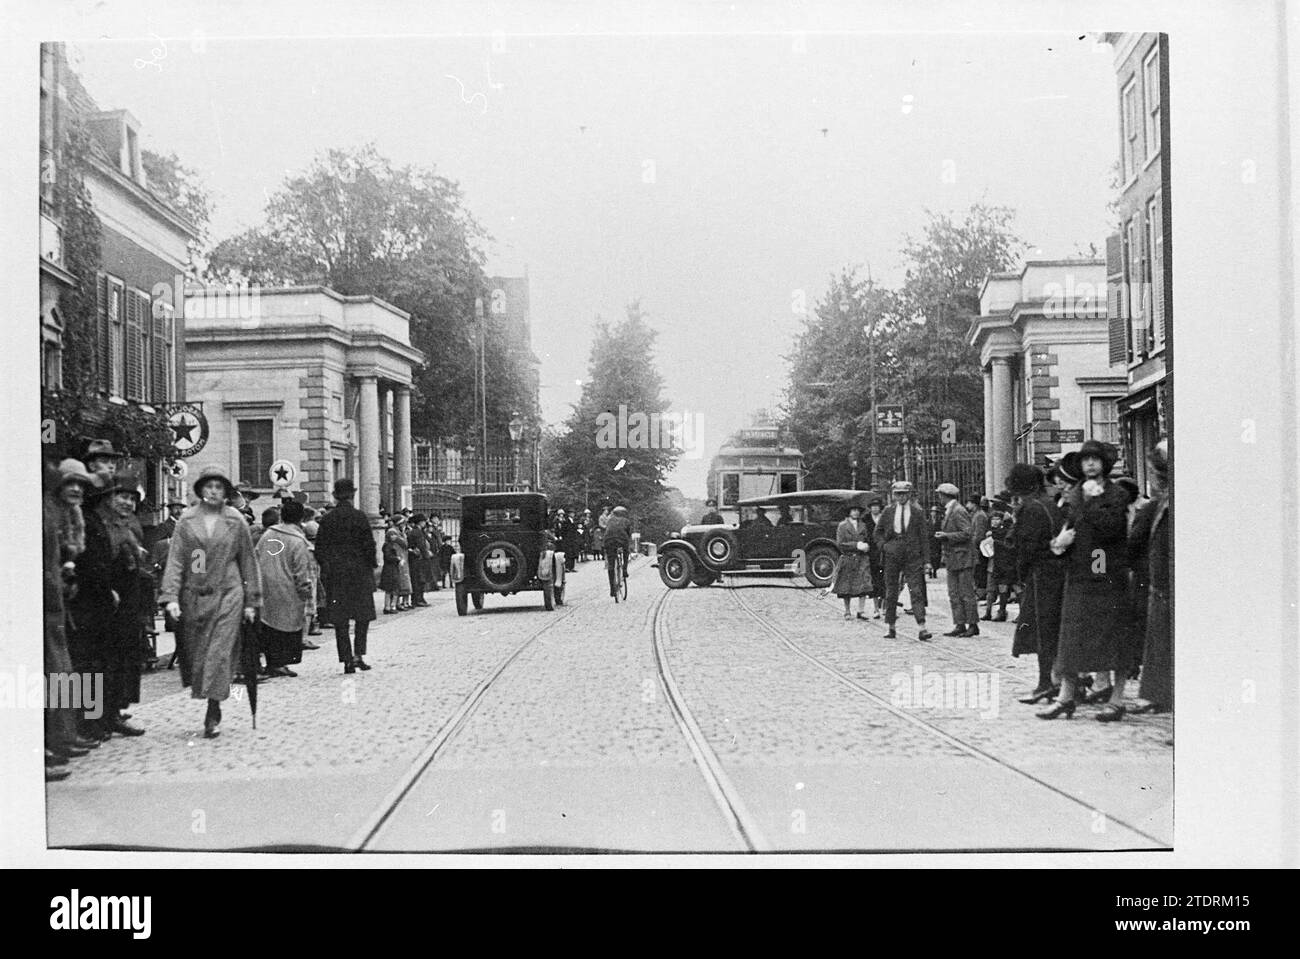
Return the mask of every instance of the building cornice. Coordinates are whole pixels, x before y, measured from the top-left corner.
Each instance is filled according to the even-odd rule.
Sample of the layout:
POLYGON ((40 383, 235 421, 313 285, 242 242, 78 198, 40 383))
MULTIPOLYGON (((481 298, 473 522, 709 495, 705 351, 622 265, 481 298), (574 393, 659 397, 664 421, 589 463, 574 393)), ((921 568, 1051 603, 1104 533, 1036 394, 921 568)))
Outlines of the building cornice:
POLYGON ((167 221, 175 230, 196 241, 201 237, 198 228, 187 218, 178 213, 150 192, 97 155, 91 152, 89 159, 92 166, 101 177, 132 199, 137 205, 142 207, 152 214, 167 221))

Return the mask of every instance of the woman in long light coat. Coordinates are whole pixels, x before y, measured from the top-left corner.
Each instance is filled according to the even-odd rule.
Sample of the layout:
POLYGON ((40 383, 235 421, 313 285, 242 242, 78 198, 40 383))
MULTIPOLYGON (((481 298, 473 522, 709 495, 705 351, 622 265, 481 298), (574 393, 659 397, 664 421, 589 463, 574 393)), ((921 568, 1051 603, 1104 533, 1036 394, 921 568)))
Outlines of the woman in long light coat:
POLYGON ((204 725, 206 738, 218 736, 221 717, 220 702, 229 697, 242 621, 253 623, 261 603, 260 575, 245 517, 226 503, 236 489, 220 468, 203 469, 193 487, 200 503, 181 515, 171 542, 160 598, 173 618, 184 623, 184 638, 192 665, 192 697, 209 701, 204 725))

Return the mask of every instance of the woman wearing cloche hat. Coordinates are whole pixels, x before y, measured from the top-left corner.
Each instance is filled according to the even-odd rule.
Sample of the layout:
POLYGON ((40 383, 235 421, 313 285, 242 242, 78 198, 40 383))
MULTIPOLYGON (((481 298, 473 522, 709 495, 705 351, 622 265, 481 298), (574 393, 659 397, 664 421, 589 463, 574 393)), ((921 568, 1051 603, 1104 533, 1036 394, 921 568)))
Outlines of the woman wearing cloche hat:
POLYGON ((1066 577, 1062 607, 1062 625, 1054 672, 1061 680, 1060 696, 1054 706, 1037 714, 1044 720, 1073 715, 1078 674, 1095 671, 1103 678, 1102 687, 1087 698, 1091 702, 1107 702, 1096 718, 1104 723, 1124 718, 1123 694, 1127 671, 1133 659, 1134 632, 1127 590, 1127 495, 1106 476, 1116 460, 1110 446, 1091 439, 1079 450, 1078 459, 1081 481, 1071 496, 1069 525, 1054 538, 1051 549, 1066 560, 1066 577))
POLYGON ((173 536, 160 596, 169 614, 183 624, 184 641, 192 668, 191 697, 208 701, 203 732, 208 739, 218 735, 221 718, 220 702, 229 696, 242 620, 252 623, 261 604, 260 578, 250 533, 242 515, 226 503, 236 490, 226 473, 215 466, 202 470, 193 485, 200 503, 179 520, 173 536))

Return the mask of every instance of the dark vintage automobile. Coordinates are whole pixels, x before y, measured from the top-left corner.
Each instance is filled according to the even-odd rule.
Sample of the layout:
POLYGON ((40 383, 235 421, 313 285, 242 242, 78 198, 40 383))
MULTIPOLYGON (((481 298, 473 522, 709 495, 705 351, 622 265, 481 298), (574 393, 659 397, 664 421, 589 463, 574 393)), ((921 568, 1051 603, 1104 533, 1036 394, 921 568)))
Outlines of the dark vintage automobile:
POLYGON ((740 524, 698 525, 688 526, 658 547, 658 567, 662 581, 670 588, 681 589, 690 585, 709 586, 723 574, 787 572, 804 576, 815 587, 829 586, 838 556, 835 538, 837 524, 845 517, 850 506, 856 504, 865 509, 874 494, 869 491, 829 489, 770 495, 738 501, 740 524), (759 519, 760 508, 770 523, 759 519))
POLYGON ((460 551, 452 557, 451 578, 454 585, 457 613, 462 616, 467 614, 470 600, 476 610, 482 610, 486 593, 505 595, 528 591, 541 591, 545 610, 563 604, 564 582, 564 555, 554 550, 547 531, 548 509, 547 497, 541 493, 518 492, 465 495, 461 501, 460 551))

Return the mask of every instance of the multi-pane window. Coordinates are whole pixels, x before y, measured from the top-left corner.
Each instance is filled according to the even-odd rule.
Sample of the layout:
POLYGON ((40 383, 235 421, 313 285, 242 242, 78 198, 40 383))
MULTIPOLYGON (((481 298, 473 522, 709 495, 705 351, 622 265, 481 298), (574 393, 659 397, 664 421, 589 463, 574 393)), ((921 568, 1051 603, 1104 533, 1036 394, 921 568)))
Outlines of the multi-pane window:
POLYGON ((174 333, 174 306, 160 297, 151 303, 151 333, 148 339, 146 352, 149 357, 150 377, 147 395, 151 402, 166 403, 177 397, 172 382, 172 340, 174 333))
POLYGON ((124 287, 120 282, 110 277, 108 300, 109 372, 108 388, 111 395, 122 397, 125 387, 125 351, 126 336, 124 318, 124 287))
POLYGON ((1114 445, 1119 443, 1118 397, 1091 397, 1090 402, 1090 415, 1089 434, 1091 438, 1114 445))
POLYGON ((239 470, 239 481, 255 487, 263 487, 267 485, 270 466, 273 461, 273 419, 239 419, 237 423, 239 470))
POLYGON ((1141 129, 1138 99, 1138 88, 1135 80, 1131 80, 1123 89, 1121 96, 1121 122, 1123 179, 1126 182, 1136 174, 1138 153, 1137 138, 1141 129))
POLYGON ((1126 223, 1126 243, 1128 258, 1126 266, 1126 284, 1128 288, 1128 303, 1131 333, 1131 350, 1130 359, 1136 359, 1145 353, 1145 336, 1147 312, 1145 306, 1147 285, 1144 281, 1145 275, 1143 251, 1144 241, 1137 218, 1133 218, 1126 223))
POLYGON ((1158 46, 1153 48, 1143 63, 1143 77, 1145 100, 1145 126, 1146 158, 1150 159, 1159 153, 1161 146, 1160 120, 1161 110, 1159 51, 1158 46))

